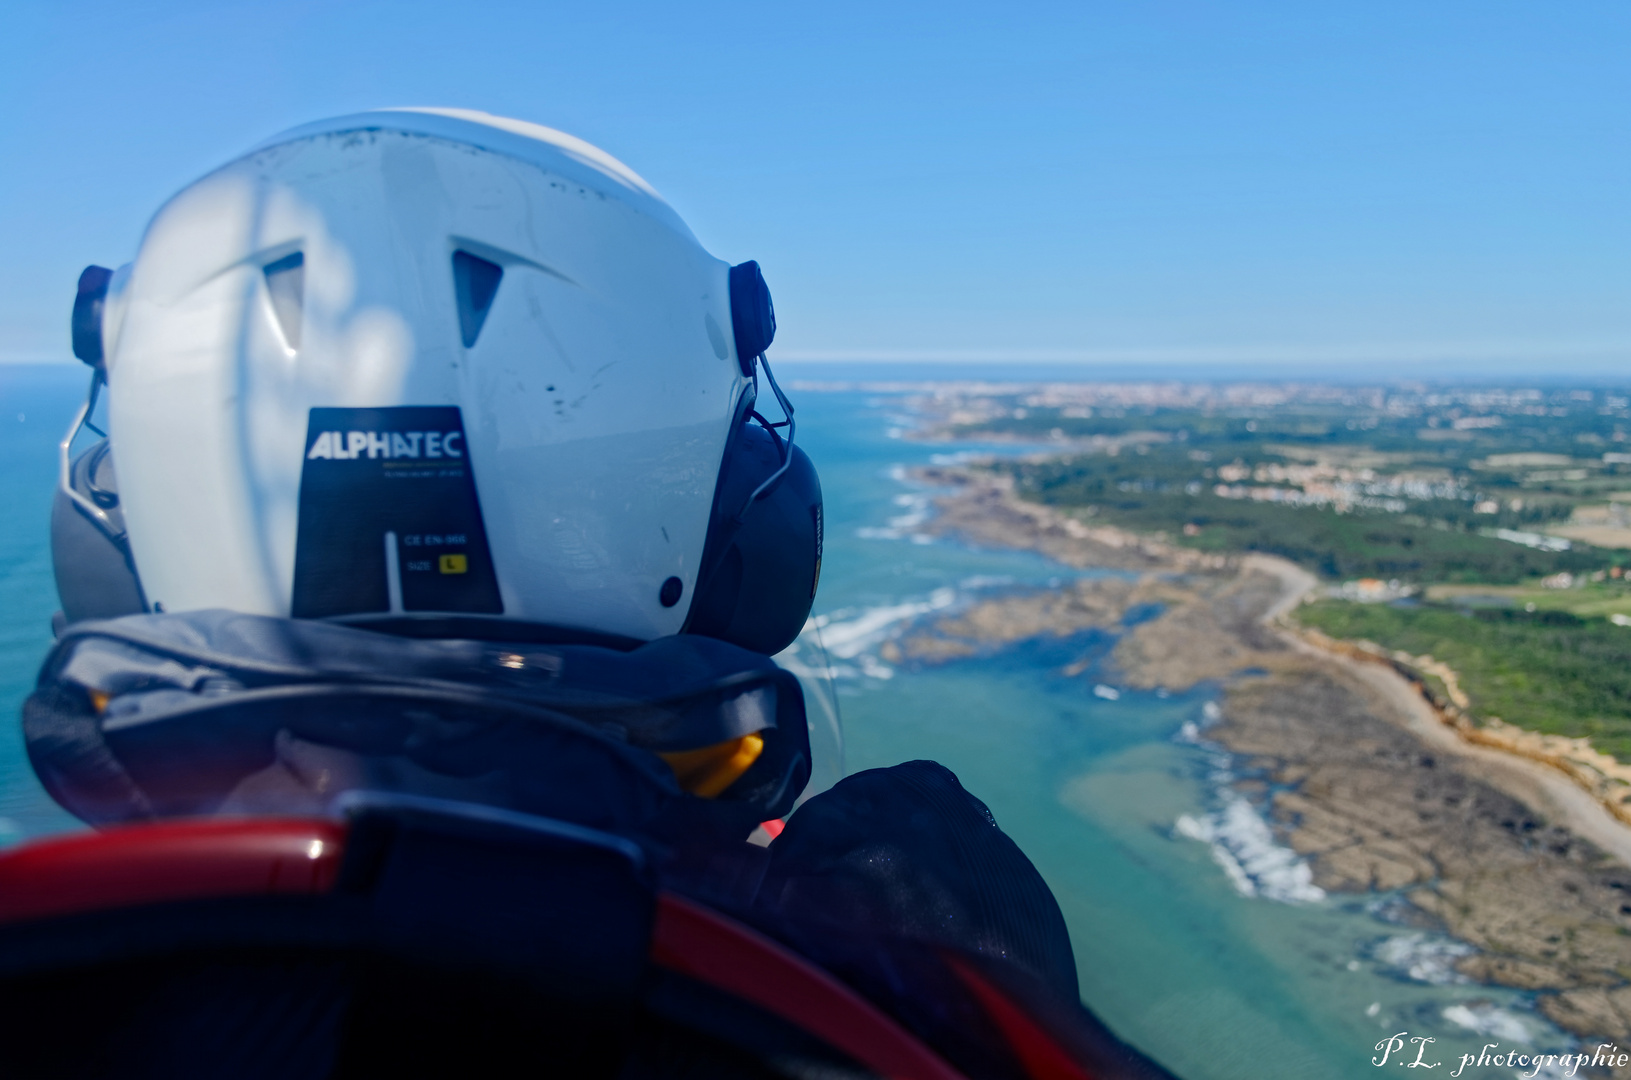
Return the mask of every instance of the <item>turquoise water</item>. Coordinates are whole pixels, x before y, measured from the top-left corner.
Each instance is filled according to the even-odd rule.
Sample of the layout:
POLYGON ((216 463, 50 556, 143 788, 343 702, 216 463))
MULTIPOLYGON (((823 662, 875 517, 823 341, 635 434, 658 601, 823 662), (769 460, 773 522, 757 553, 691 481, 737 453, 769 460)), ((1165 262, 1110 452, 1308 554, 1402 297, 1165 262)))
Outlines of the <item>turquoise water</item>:
POLYGON ((44 367, 0 364, 0 843, 75 827, 77 823, 47 798, 26 762, 18 719, 22 702, 32 687, 40 662, 51 642, 50 617, 58 608, 49 550, 49 516, 56 471, 56 446, 86 392, 89 370, 79 366, 44 367))
MULTIPOLYGON (((1397 1032, 1436 1038, 1421 1058, 1454 1073, 1462 1055, 1496 1040, 1505 1048, 1563 1050, 1568 1041, 1538 1018, 1523 994, 1424 980, 1448 975, 1442 956, 1454 943, 1388 920, 1387 898, 1347 897, 1292 904, 1265 898, 1277 877, 1295 879, 1295 857, 1276 851, 1245 880, 1259 895, 1244 896, 1224 865, 1226 847, 1177 834, 1177 820, 1224 822, 1232 761, 1193 736, 1216 689, 1169 695, 1122 690, 1097 666, 1072 679, 1060 670, 1084 656, 1103 657, 1115 640, 1103 632, 1024 643, 990 655, 923 669, 888 664, 878 649, 917 618, 997 592, 1056 582, 1080 574, 1028 553, 980 550, 916 535, 928 494, 908 481, 902 468, 969 447, 923 446, 897 436, 909 419, 899 398, 808 392, 796 394, 800 438, 820 469, 827 506, 828 543, 817 610, 833 661, 851 771, 929 756, 952 768, 1029 854, 1056 892, 1071 928, 1085 1000, 1116 1030, 1189 1080, 1377 1075, 1375 1043, 1397 1032)), ((49 617, 56 606, 46 539, 56 443, 85 387, 79 369, 0 368, 0 682, 0 713, 15 718, 50 640, 49 617)), ((74 826, 32 780, 14 721, 0 724, 0 843, 74 826)), ((1236 833, 1256 820, 1242 803, 1225 824, 1236 833)), ((1507 1076, 1515 1070, 1467 1068, 1459 1076, 1507 1076)))

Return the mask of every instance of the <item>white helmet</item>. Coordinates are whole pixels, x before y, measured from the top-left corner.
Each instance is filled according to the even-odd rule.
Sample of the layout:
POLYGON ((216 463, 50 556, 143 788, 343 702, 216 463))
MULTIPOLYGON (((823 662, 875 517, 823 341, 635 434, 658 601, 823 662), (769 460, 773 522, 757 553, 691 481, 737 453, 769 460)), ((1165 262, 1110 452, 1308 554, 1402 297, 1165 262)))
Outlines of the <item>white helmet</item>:
POLYGON ((644 640, 689 629, 773 654, 804 625, 819 574, 822 499, 813 468, 791 442, 790 408, 785 438, 754 411, 759 361, 774 332, 774 313, 756 263, 732 267, 710 255, 650 185, 601 150, 552 129, 472 112, 422 109, 365 113, 294 128, 185 188, 154 217, 133 263, 115 272, 87 269, 75 313, 75 352, 106 376, 111 443, 65 467, 56 518, 58 578, 67 618, 218 608, 277 616, 335 618, 425 635, 644 640), (90 556, 92 530, 131 572, 123 600, 90 556))

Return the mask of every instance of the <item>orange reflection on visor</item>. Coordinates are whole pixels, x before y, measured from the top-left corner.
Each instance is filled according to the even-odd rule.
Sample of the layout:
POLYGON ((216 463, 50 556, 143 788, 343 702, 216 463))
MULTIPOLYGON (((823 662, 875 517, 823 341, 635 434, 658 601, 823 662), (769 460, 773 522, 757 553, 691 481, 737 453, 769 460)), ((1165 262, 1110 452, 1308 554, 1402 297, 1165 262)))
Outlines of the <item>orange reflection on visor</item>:
POLYGON ((671 766, 682 790, 705 798, 712 798, 723 792, 755 762, 764 749, 764 739, 756 733, 693 750, 668 752, 658 754, 671 766))

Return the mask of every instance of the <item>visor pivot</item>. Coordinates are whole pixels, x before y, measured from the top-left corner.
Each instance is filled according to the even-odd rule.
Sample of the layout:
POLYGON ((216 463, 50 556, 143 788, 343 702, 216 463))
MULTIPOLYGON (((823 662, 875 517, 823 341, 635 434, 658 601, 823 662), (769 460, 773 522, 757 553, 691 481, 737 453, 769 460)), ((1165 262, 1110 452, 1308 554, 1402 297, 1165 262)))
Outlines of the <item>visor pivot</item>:
POLYGON ((662 583, 659 594, 659 600, 663 607, 671 609, 680 599, 684 588, 682 580, 676 576, 671 576, 662 583))
POLYGON ((113 271, 102 266, 92 265, 85 268, 80 275, 71 321, 72 351, 77 358, 99 371, 105 371, 102 331, 104 305, 113 271))
POLYGON ((732 267, 729 272, 729 288, 732 316, 732 325, 740 368, 744 378, 753 378, 755 361, 766 351, 775 338, 776 322, 770 292, 757 262, 751 260, 732 267))

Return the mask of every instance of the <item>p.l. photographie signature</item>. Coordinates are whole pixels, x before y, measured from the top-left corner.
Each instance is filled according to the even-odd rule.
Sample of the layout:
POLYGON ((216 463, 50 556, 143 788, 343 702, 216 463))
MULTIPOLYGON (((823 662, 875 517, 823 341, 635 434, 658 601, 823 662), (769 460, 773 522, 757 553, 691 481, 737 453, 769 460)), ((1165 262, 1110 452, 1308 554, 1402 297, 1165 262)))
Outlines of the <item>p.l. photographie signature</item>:
MULTIPOLYGON (((1455 1070, 1448 1076, 1457 1077, 1469 1066, 1531 1069, 1523 1076, 1536 1077, 1543 1068, 1561 1067, 1571 1078, 1581 1066, 1605 1067, 1623 1067, 1631 1063, 1631 1056, 1612 1043, 1601 1043, 1590 1053, 1531 1053, 1514 1050, 1501 1051, 1498 1041, 1483 1045, 1477 1053, 1463 1053, 1455 1070)), ((1371 1059, 1373 1066, 1382 1067, 1391 1064, 1404 1067, 1434 1069, 1445 1063, 1434 1053, 1434 1060, 1427 1060, 1431 1045, 1437 1041, 1433 1036, 1410 1036, 1409 1031, 1400 1031, 1375 1044, 1377 1055, 1371 1059)))

